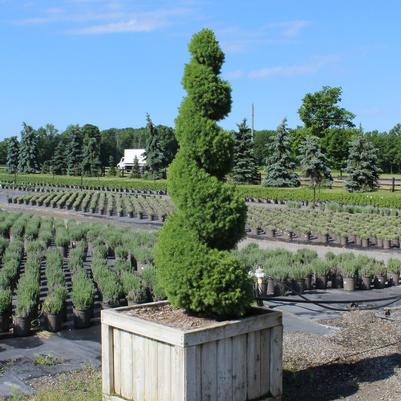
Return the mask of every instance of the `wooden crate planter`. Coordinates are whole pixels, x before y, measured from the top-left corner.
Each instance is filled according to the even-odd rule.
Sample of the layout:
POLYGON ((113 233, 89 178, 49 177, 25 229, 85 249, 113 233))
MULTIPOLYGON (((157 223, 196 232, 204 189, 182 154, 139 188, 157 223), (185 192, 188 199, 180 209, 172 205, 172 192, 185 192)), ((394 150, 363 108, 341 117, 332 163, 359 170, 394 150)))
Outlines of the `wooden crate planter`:
POLYGON ((261 309, 261 314, 239 320, 218 322, 206 327, 192 330, 182 330, 128 315, 124 312, 143 306, 139 305, 102 311, 102 371, 104 400, 111 401, 260 401, 280 400, 282 392, 282 337, 283 333, 281 312, 261 309))

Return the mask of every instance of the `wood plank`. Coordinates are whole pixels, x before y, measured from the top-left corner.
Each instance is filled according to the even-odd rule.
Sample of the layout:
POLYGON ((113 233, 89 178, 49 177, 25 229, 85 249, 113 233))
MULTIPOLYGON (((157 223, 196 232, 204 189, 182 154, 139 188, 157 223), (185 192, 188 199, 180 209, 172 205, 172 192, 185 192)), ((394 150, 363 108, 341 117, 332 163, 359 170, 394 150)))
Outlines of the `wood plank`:
POLYGON ((133 335, 132 339, 133 357, 133 373, 132 371, 133 379, 133 397, 135 401, 143 401, 145 398, 145 349, 145 339, 141 336, 133 335))
POLYGON ((102 386, 103 394, 108 395, 112 395, 114 388, 113 368, 114 364, 113 351, 113 329, 109 326, 105 324, 102 324, 101 329, 102 360, 102 386))
POLYGON ((157 401, 158 387, 158 358, 157 353, 158 349, 158 345, 156 341, 146 338, 144 339, 145 355, 145 366, 144 370, 145 374, 145 397, 144 401, 157 401))
POLYGON ((184 397, 185 401, 197 401, 201 400, 201 346, 195 346, 193 347, 188 347, 184 349, 184 368, 185 372, 184 381, 184 386, 185 390, 184 397))
POLYGON ((183 332, 183 346, 192 346, 220 340, 241 335, 247 333, 254 332, 273 327, 278 326, 282 324, 282 313, 274 311, 268 314, 249 317, 242 320, 221 322, 210 327, 197 329, 191 331, 183 332))
POLYGON ((171 354, 172 346, 159 342, 158 347, 158 395, 157 401, 171 401, 171 354))
POLYGON ((232 339, 233 363, 233 401, 243 401, 247 399, 247 360, 246 356, 247 344, 247 335, 243 334, 232 339))
POLYGON ((233 395, 233 362, 232 337, 224 340, 219 340, 217 343, 217 387, 218 385, 217 394, 217 399, 220 401, 232 401, 233 395))
POLYGON ((171 356, 172 360, 171 367, 171 385, 172 395, 171 400, 174 401, 185 400, 184 383, 184 374, 185 376, 184 367, 184 348, 177 346, 172 347, 171 356))
POLYGON ((217 343, 213 341, 202 345, 201 350, 201 375, 202 379, 201 386, 201 400, 214 401, 218 401, 217 394, 217 343))
POLYGON ((265 330, 261 331, 260 336, 261 337, 260 342, 260 347, 261 349, 260 353, 261 359, 260 388, 261 396, 267 396, 270 391, 270 360, 271 356, 270 352, 270 328, 265 330))
POLYGON ((121 354, 121 350, 120 335, 121 331, 118 329, 113 329, 113 346, 114 368, 114 393, 117 395, 121 395, 121 358, 120 360, 121 354))
POLYGON ((216 322, 209 326, 198 329, 184 331, 180 329, 170 327, 128 315, 127 312, 133 307, 125 307, 112 310, 107 310, 102 313, 102 322, 116 328, 150 338, 173 345, 184 346, 191 346, 219 340, 247 333, 277 326, 282 324, 282 316, 281 312, 259 308, 262 314, 238 320, 220 322, 216 322))
POLYGON ((149 338, 173 345, 183 345, 184 340, 183 335, 184 332, 178 329, 148 321, 125 314, 113 312, 115 310, 107 310, 102 316, 102 321, 104 323, 128 332, 133 333, 149 338))
POLYGON ((247 394, 249 401, 260 397, 260 374, 261 370, 260 355, 260 331, 256 332, 252 332, 248 334, 247 339, 247 394))
POLYGON ((120 334, 121 348, 121 354, 120 358, 121 362, 121 393, 122 397, 129 399, 133 399, 133 382, 132 378, 133 364, 133 360, 132 339, 132 334, 127 332, 122 331, 120 334))
POLYGON ((279 326, 271 329, 270 340, 271 355, 270 366, 270 391, 273 397, 279 397, 282 393, 282 348, 283 330, 283 326, 279 326))

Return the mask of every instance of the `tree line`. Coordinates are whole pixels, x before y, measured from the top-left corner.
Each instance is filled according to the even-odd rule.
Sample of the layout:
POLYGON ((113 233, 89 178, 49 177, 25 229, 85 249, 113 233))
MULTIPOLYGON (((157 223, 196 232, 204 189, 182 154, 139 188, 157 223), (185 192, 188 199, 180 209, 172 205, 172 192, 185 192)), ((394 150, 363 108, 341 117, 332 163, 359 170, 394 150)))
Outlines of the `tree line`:
MULTIPOLYGON (((375 166, 383 172, 397 173, 401 171, 401 123, 388 132, 381 133, 377 131, 365 132, 353 122, 355 115, 341 106, 342 88, 325 86, 320 91, 306 94, 298 111, 303 125, 292 129, 287 126, 286 119, 274 130, 263 130, 252 133, 245 119, 232 132, 234 139, 234 146, 232 158, 233 169, 229 177, 233 182, 254 183, 260 182, 260 169, 264 166, 267 176, 265 185, 294 186, 298 182, 294 174, 295 168, 300 168, 306 140, 311 137, 327 161, 327 167, 341 173, 348 169, 348 161, 352 145, 357 138, 364 137, 372 150, 376 149, 375 166), (282 170, 286 166, 286 173, 282 170)), ((145 127, 119 129, 113 128, 101 131, 92 124, 69 126, 64 132, 60 132, 51 124, 35 129, 24 123, 20 140, 15 136, 0 142, 0 163, 7 164, 8 172, 39 172, 57 174, 82 175, 103 175, 107 170, 110 175, 118 174, 115 167, 125 148, 145 148, 146 162, 147 166, 144 172, 140 169, 137 160, 131 172, 131 177, 165 178, 166 169, 176 154, 178 147, 173 128, 163 125, 155 125, 147 114, 145 127)))

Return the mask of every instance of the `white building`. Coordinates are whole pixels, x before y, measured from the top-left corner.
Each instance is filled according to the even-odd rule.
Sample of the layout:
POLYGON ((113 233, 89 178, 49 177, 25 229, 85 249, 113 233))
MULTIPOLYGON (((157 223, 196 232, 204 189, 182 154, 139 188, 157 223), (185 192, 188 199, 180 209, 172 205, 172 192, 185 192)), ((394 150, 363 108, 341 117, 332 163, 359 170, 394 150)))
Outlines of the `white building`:
POLYGON ((134 164, 134 160, 136 156, 137 157, 139 164, 139 165, 142 169, 146 164, 146 161, 144 156, 145 154, 145 149, 125 149, 124 151, 124 155, 121 159, 119 163, 117 165, 118 169, 123 170, 131 170, 134 164))

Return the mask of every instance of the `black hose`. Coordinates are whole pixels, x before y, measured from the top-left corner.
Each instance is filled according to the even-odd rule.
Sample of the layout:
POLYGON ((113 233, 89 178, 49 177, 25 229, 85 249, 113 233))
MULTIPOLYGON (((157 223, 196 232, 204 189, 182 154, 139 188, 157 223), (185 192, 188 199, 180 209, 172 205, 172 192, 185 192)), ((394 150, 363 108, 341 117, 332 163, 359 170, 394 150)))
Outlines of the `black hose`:
MULTIPOLYGON (((258 296, 257 298, 258 302, 263 301, 275 302, 296 303, 302 303, 313 304, 326 309, 336 311, 348 312, 353 309, 347 308, 348 309, 332 307, 327 306, 327 304, 346 304, 355 305, 354 309, 363 310, 372 310, 382 308, 390 305, 400 300, 401 300, 401 295, 392 296, 384 298, 370 299, 353 300, 339 301, 331 300, 321 301, 317 301, 309 299, 300 293, 296 293, 296 295, 302 298, 301 300, 297 299, 291 299, 280 297, 263 297, 258 296), (382 302, 384 301, 389 301, 389 302, 379 306, 372 306, 360 307, 359 304, 361 303, 376 302, 382 302)), ((292 288, 285 284, 286 287, 294 292, 292 288)))

